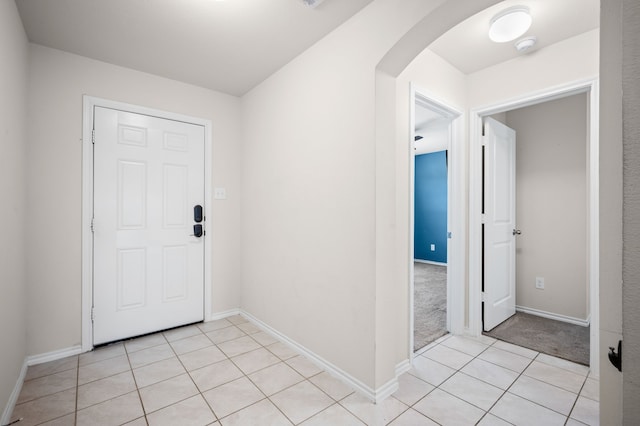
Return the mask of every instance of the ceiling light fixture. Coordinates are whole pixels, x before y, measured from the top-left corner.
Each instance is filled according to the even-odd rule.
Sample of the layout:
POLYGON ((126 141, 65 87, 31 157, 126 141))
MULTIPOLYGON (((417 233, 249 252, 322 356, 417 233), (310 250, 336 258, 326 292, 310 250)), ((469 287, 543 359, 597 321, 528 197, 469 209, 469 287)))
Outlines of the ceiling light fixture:
POLYGON ((509 42, 523 35, 530 27, 532 23, 532 18, 527 7, 523 6, 514 6, 503 11, 494 16, 490 21, 489 38, 493 41, 498 43, 509 42))

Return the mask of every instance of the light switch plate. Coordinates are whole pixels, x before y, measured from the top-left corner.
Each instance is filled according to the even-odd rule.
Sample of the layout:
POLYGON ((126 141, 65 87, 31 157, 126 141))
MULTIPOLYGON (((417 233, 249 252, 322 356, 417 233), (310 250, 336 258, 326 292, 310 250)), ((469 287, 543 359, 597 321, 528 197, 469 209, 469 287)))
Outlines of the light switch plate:
POLYGON ((222 200, 226 199, 226 189, 224 188, 214 188, 214 199, 218 200, 222 200))

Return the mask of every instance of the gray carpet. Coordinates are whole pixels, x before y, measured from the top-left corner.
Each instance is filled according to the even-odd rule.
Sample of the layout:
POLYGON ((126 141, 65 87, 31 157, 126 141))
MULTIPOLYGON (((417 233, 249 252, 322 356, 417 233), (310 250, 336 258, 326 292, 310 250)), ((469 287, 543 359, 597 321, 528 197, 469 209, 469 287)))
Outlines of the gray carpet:
POLYGON ((446 287, 447 283, 446 266, 434 265, 415 262, 414 265, 414 351, 419 349, 434 341, 443 335, 447 333, 446 326, 446 287))
POLYGON ((590 346, 590 328, 549 319, 519 312, 489 332, 483 334, 543 353, 585 365, 589 365, 590 346))

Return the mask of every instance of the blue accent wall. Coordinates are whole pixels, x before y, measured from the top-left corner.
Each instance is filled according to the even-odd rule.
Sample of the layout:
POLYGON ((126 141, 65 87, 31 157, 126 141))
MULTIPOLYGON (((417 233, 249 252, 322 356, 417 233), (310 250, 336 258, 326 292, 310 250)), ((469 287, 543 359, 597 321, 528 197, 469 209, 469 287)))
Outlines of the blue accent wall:
POLYGON ((415 259, 446 263, 447 258, 447 157, 446 151, 432 153, 415 156, 415 213, 414 254, 415 259), (431 251, 431 244, 435 244, 435 251, 431 251))

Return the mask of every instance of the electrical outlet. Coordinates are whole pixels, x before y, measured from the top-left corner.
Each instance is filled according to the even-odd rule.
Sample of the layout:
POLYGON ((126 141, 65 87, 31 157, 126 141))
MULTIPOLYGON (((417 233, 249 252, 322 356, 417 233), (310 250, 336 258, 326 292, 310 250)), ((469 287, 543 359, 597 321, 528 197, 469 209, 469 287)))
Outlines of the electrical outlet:
POLYGON ((536 289, 544 289, 545 287, 544 278, 542 277, 536 277, 535 281, 535 285, 536 289))
POLYGON ((435 251, 435 244, 431 244, 430 246, 430 250, 433 251, 435 251))

